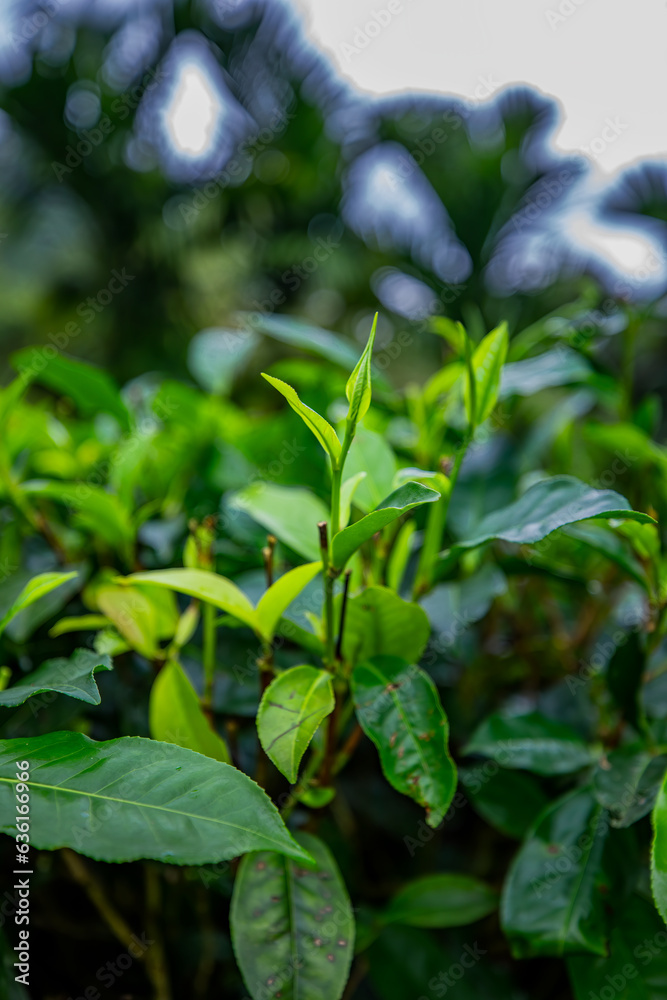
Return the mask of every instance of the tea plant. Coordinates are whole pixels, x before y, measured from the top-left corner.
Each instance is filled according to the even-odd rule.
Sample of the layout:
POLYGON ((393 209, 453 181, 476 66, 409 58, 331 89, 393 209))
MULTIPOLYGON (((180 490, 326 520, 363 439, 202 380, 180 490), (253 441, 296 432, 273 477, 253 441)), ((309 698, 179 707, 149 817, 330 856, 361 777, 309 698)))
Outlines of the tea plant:
MULTIPOLYGON (((461 325, 442 318, 432 323, 448 359, 426 383, 399 394, 372 364, 375 328, 349 377, 340 379, 341 347, 329 334, 315 330, 312 350, 327 362, 283 361, 275 369, 305 386, 300 392, 274 373, 263 376, 291 408, 269 418, 172 380, 140 379, 121 394, 103 372, 61 355, 15 358, 20 375, 0 395, 1 543, 0 623, 5 661, 1 676, 0 817, 8 872, 18 844, 61 853, 39 871, 69 873, 124 946, 132 933, 116 894, 117 871, 88 863, 145 861, 146 893, 137 904, 158 943, 142 958, 153 996, 241 994, 224 956, 226 909, 235 960, 252 999, 336 1000, 354 996, 442 996, 465 975, 460 991, 523 997, 523 974, 509 958, 564 958, 576 1000, 606 993, 662 997, 667 968, 667 839, 664 554, 658 522, 665 503, 666 451, 651 439, 655 403, 634 404, 631 379, 613 380, 586 338, 558 343, 548 322, 510 338, 505 323, 475 343, 461 325), (638 511, 612 486, 625 475, 638 511), (202 931, 186 948, 179 937, 191 922, 202 931), (649 884, 649 813, 655 828, 649 884), (326 417, 300 398, 320 397, 326 417), (473 925, 484 946, 457 929, 473 925)), ((9 957, 4 961, 5 994, 20 997, 9 957)), ((566 995, 560 970, 542 995, 566 995)), ((238 358, 253 356, 239 332, 238 358)))

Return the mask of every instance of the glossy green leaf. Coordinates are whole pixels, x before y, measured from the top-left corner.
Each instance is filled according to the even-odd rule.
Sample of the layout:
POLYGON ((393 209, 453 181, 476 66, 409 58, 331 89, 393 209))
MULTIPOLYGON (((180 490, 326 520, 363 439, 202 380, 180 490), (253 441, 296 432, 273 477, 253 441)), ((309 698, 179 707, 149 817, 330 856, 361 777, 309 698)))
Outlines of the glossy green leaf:
POLYGON ((0 706, 18 706, 34 695, 54 691, 94 705, 100 704, 101 698, 93 675, 98 671, 105 671, 113 669, 109 656, 101 656, 87 649, 79 648, 68 658, 60 657, 46 661, 22 680, 10 687, 0 692, 0 706))
POLYGON ((316 561, 295 568, 287 572, 272 584, 261 598, 256 609, 257 624, 262 637, 268 641, 272 639, 280 618, 295 599, 320 571, 322 567, 321 561, 316 561))
POLYGON ((341 444, 334 429, 324 417, 303 403, 294 389, 286 383, 281 380, 262 372, 264 378, 285 397, 291 407, 301 418, 308 427, 331 458, 333 465, 337 466, 341 451, 341 444))
POLYGON ((127 409, 113 380, 105 370, 58 352, 48 359, 40 348, 26 348, 12 355, 12 364, 19 371, 32 371, 32 378, 60 395, 71 398, 83 416, 90 416, 100 412, 112 413, 125 431, 129 428, 129 417, 127 409), (34 354, 39 354, 39 370, 35 369, 34 354))
POLYGON ((472 367, 475 385, 475 411, 472 413, 472 399, 468 377, 465 381, 465 399, 469 422, 474 426, 481 424, 489 417, 498 399, 502 369, 507 354, 508 344, 508 326, 504 323, 487 335, 476 348, 472 356, 472 367))
POLYGON ((653 840, 651 858, 651 878, 653 897, 657 908, 666 924, 667 922, 667 775, 665 775, 660 787, 652 814, 653 832, 653 840))
POLYGON ((501 924, 516 957, 543 955, 569 955, 585 952, 606 955, 606 934, 605 897, 610 886, 602 868, 602 854, 609 827, 607 815, 588 789, 582 788, 568 794, 551 805, 541 816, 514 858, 504 885, 501 904, 501 924))
POLYGON ((377 747, 385 776, 395 789, 412 798, 426 809, 428 826, 437 827, 444 817, 456 790, 457 772, 448 750, 449 725, 433 681, 423 670, 394 656, 377 656, 356 666, 352 675, 352 689, 357 717, 362 728, 377 747))
POLYGON ((531 712, 523 715, 509 716, 494 714, 485 719, 475 731, 462 752, 466 755, 477 754, 494 759, 503 767, 524 769, 543 775, 568 774, 591 764, 597 759, 595 748, 588 745, 571 729, 536 712, 531 712))
POLYGON ((332 563, 338 569, 342 569, 353 553, 377 532, 403 514, 424 503, 429 503, 440 499, 440 493, 417 482, 408 482, 392 493, 372 512, 344 529, 334 536, 332 543, 332 563))
POLYGON ((273 679, 263 695, 257 716, 257 726, 260 742, 267 755, 291 784, 296 782, 300 762, 312 738, 322 722, 334 709, 334 695, 331 673, 311 666, 304 665, 293 667, 280 673, 273 679))
POLYGON ((48 572, 37 575, 26 584, 8 609, 0 619, 0 635, 4 631, 10 621, 41 598, 66 582, 73 579, 77 576, 76 572, 61 573, 57 572, 48 572))
POLYGON ((459 779, 476 812, 488 823, 497 830, 511 838, 522 839, 549 801, 539 782, 532 776, 519 771, 505 770, 493 759, 476 767, 459 769, 459 779))
POLYGON ((272 849, 303 861, 309 856, 290 836, 273 804, 259 786, 235 768, 173 745, 132 736, 98 743, 76 732, 56 732, 44 736, 0 741, 0 831, 15 836, 16 761, 30 761, 31 846, 49 851, 66 846, 98 860, 119 862, 147 858, 176 864, 199 865, 231 858, 252 850, 272 849))
POLYGON ((498 894, 486 883, 471 876, 453 873, 440 873, 421 877, 405 885, 391 901, 382 914, 382 920, 421 927, 442 928, 468 925, 477 921, 495 910, 498 905, 498 894))
POLYGON ((388 588, 376 586, 368 588, 357 596, 348 600, 343 638, 343 655, 348 662, 359 662, 377 655, 385 654, 397 656, 409 662, 418 662, 429 640, 430 627, 426 612, 418 605, 403 599, 388 588))
POLYGON ((347 419, 349 427, 353 427, 363 419, 369 408, 371 400, 371 360, 376 331, 378 313, 376 312, 367 344, 348 380, 346 386, 346 395, 349 405, 347 419))
POLYGON ((574 955, 567 959, 567 966, 574 993, 575 1000, 599 1000, 616 997, 620 1000, 663 1000, 667 994, 667 951, 663 945, 665 930, 659 915, 649 901, 637 895, 633 895, 614 908, 610 925, 608 956, 574 955))
POLYGON ((254 628, 256 624, 255 610, 247 597, 232 581, 209 570, 184 568, 176 568, 169 570, 155 570, 136 573, 124 578, 119 578, 119 583, 140 584, 162 587, 197 598, 222 610, 254 628))
POLYGON ((631 825, 652 811, 667 769, 667 754, 654 755, 636 747, 622 747, 607 754, 601 758, 593 776, 593 791, 598 801, 610 814, 612 826, 624 828, 631 825))
POLYGON ((499 539, 520 544, 539 541, 559 528, 572 523, 593 518, 628 519, 645 523, 656 523, 649 515, 632 510, 624 497, 612 490, 597 490, 571 476, 562 475, 543 480, 530 487, 520 498, 509 505, 491 513, 475 526, 469 537, 458 539, 457 548, 470 548, 495 539, 499 539))
POLYGON ((243 511, 290 548, 310 561, 317 561, 321 556, 317 523, 329 519, 329 512, 324 503, 309 490, 296 487, 287 487, 267 482, 257 482, 240 491, 230 499, 230 508, 243 511))
POLYGON ((149 704, 149 718, 150 732, 153 739, 185 748, 224 763, 232 763, 225 741, 211 727, 202 710, 196 692, 181 666, 174 660, 165 665, 153 682, 149 704))
POLYGON ((248 991, 253 1000, 260 1000, 280 996, 288 1000, 340 1000, 348 978, 354 947, 354 918, 347 892, 334 858, 322 841, 310 834, 300 833, 297 837, 299 844, 315 858, 315 866, 306 867, 274 852, 252 853, 243 858, 235 880, 230 917, 232 940, 234 951, 248 991))

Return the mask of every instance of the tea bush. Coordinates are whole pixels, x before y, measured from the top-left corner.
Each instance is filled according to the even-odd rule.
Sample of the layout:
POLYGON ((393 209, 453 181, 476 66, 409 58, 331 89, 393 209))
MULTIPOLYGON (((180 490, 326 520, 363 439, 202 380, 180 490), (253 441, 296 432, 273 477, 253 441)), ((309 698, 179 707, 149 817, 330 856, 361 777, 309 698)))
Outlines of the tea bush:
POLYGON ((633 369, 645 317, 620 308, 615 334, 552 315, 510 337, 505 323, 475 341, 460 324, 438 317, 423 335, 441 338, 443 364, 424 384, 394 389, 401 352, 373 371, 374 324, 362 356, 334 334, 287 322, 196 337, 190 363, 202 386, 152 373, 119 389, 107 373, 50 348, 22 351, 13 359, 18 375, 0 394, 0 626, 1 638, 0 851, 7 888, 2 905, 3 996, 274 997, 314 1000, 456 997, 651 998, 667 996, 667 854, 664 517, 667 451, 654 440, 660 424, 660 398, 639 392, 633 369), (273 358, 262 384, 255 362, 259 343, 273 358))

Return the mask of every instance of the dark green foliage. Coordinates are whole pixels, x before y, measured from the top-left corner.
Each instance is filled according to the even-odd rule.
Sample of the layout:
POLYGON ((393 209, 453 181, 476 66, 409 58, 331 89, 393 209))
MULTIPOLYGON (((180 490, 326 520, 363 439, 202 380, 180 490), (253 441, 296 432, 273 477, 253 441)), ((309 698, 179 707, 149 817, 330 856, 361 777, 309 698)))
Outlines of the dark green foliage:
MULTIPOLYGON (((206 392, 163 378, 138 400, 80 362, 35 375, 49 395, 12 383, 0 393, 1 553, 9 570, 0 588, 3 671, 0 675, 0 823, 6 864, 26 823, 14 812, 19 780, 29 788, 31 852, 40 856, 40 912, 48 925, 50 899, 72 872, 91 891, 86 914, 103 938, 109 896, 132 927, 149 907, 151 926, 169 945, 132 971, 132 988, 140 998, 187 995, 193 975, 205 978, 199 995, 302 1000, 385 1000, 444 995, 461 975, 460 994, 526 999, 525 957, 544 970, 548 998, 586 1000, 607 982, 631 979, 638 1000, 663 996, 662 951, 644 962, 642 927, 655 945, 667 907, 665 599, 660 513, 664 508, 663 451, 635 422, 632 398, 608 394, 616 363, 601 347, 597 363, 608 379, 586 381, 592 419, 583 427, 569 409, 584 368, 534 362, 552 350, 548 336, 534 338, 526 381, 516 369, 505 382, 503 360, 523 334, 502 327, 474 343, 463 327, 443 325, 450 347, 426 386, 370 392, 370 351, 347 382, 326 335, 314 359, 303 355, 277 368, 299 384, 299 397, 284 379, 268 378, 262 411, 236 406, 239 370, 232 364, 206 392), (613 428, 635 448, 627 465, 617 464, 613 428), (64 412, 60 378, 80 380, 64 412), (27 780, 16 777, 18 761, 29 763, 27 780)), ((56 981, 76 990, 54 957, 56 981)))

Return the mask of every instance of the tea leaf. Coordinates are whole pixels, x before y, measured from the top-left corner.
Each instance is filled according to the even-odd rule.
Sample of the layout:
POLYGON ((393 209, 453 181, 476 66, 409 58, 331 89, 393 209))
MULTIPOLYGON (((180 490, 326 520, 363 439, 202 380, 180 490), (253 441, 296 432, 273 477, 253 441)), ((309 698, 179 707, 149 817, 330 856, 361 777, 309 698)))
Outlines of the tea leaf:
POLYGON ((291 408, 299 415, 315 436, 321 445, 330 456, 333 466, 337 466, 341 451, 341 444, 335 431, 328 421, 314 410, 302 403, 296 391, 286 383, 262 372, 263 377, 286 398, 291 408))
POLYGON ((456 768, 448 750, 449 725, 433 681, 423 670, 394 656, 377 656, 356 666, 352 675, 352 687, 357 717, 364 731, 377 747, 385 776, 395 789, 412 798, 426 809, 428 826, 437 827, 447 812, 456 788, 456 768))
POLYGON ((243 858, 235 880, 230 917, 232 939, 235 955, 252 1000, 266 1000, 268 987, 273 997, 279 994, 291 1000, 340 1000, 347 980, 354 949, 354 918, 347 892, 334 858, 322 841, 310 834, 300 833, 295 836, 301 846, 313 856, 316 866, 306 867, 274 852, 252 853, 243 858))
POLYGON ((118 862, 147 858, 175 864, 198 865, 229 859, 251 850, 270 849, 285 853, 301 862, 310 860, 307 852, 292 839, 273 804, 259 786, 235 768, 176 746, 137 737, 126 737, 98 743, 76 732, 56 732, 44 736, 0 741, 0 831, 15 836, 16 761, 30 761, 31 846, 44 851, 67 847, 98 860, 118 862))
POLYGON ((194 688, 180 665, 174 660, 164 666, 153 683, 149 703, 149 720, 151 736, 156 740, 185 748, 230 765, 231 759, 226 743, 210 726, 202 710, 194 688))
POLYGON ((87 649, 79 648, 68 658, 62 657, 51 659, 42 664, 25 678, 7 689, 0 691, 0 706, 18 706, 34 695, 52 691, 95 705, 100 704, 101 699, 94 676, 97 671, 107 671, 113 669, 109 656, 97 654, 87 649))
POLYGON ((305 665, 291 668, 276 676, 263 694, 257 717, 257 727, 260 741, 267 755, 291 783, 296 782, 300 762, 312 738, 323 720, 334 710, 334 699, 332 678, 329 672, 305 665))

